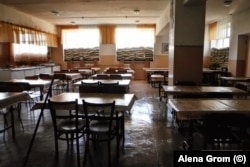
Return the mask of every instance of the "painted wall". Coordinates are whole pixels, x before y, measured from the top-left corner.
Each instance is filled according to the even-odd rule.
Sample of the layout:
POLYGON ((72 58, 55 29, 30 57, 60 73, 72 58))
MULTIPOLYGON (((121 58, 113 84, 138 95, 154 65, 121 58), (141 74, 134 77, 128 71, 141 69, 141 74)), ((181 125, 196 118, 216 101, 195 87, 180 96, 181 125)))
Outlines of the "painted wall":
POLYGON ((247 55, 245 63, 246 62, 245 76, 250 77, 250 36, 248 36, 247 45, 247 55))
POLYGON ((244 76, 245 74, 246 57, 249 57, 249 52, 248 55, 242 54, 241 48, 242 46, 238 44, 241 43, 240 37, 241 35, 245 35, 250 33, 250 22, 248 21, 250 17, 250 9, 238 13, 231 16, 232 25, 231 36, 230 46, 229 55, 229 70, 232 74, 234 76, 244 76))
POLYGON ((56 27, 55 25, 48 22, 32 16, 14 9, 1 4, 0 5, 0 20, 6 22, 15 24, 25 26, 36 29, 56 34, 56 27))

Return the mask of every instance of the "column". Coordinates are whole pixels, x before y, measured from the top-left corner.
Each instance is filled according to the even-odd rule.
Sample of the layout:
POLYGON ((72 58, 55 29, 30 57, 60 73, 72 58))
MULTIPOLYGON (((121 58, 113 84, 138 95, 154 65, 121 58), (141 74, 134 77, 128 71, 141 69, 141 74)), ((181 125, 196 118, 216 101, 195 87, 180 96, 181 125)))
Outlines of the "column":
POLYGON ((199 84, 202 83, 203 56, 204 35, 205 29, 205 18, 206 4, 206 0, 171 0, 170 15, 171 19, 170 24, 169 49, 169 85, 173 85, 177 81, 191 81, 195 82, 199 84))

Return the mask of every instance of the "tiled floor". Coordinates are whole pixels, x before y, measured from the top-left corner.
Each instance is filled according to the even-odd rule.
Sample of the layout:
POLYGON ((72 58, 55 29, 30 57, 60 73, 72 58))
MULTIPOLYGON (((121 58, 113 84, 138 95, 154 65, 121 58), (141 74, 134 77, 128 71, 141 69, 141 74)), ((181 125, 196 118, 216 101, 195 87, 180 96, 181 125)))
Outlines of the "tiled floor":
MULTIPOLYGON (((119 162, 114 161, 112 166, 127 167, 173 167, 173 150, 182 150, 182 142, 185 138, 185 136, 181 135, 175 127, 173 127, 171 120, 171 114, 166 112, 166 107, 165 103, 159 101, 157 88, 153 88, 145 81, 133 81, 129 92, 136 93, 137 98, 131 111, 131 115, 126 114, 126 120, 125 125, 126 133, 125 148, 118 161, 119 162)), ((72 167, 76 166, 76 148, 68 148, 64 142, 59 142, 59 161, 57 164, 54 157, 54 146, 52 126, 49 112, 45 111, 39 127, 31 153, 26 166, 29 167, 52 167, 56 166, 61 167, 72 167)), ((22 110, 22 118, 24 125, 24 132, 22 129, 17 120, 16 121, 16 140, 12 139, 11 131, 8 132, 6 136, 6 142, 3 141, 2 132, 0 135, 0 167, 16 167, 23 166, 27 151, 36 123, 40 111, 29 112, 25 109, 22 110)), ((91 156, 87 161, 87 166, 103 167, 107 165, 107 159, 104 145, 101 145, 91 151, 91 156)), ((84 149, 84 139, 81 142, 81 157, 83 157, 84 149)), ((111 156, 115 157, 115 151, 113 151, 111 156)), ((0 119, 0 125, 2 128, 2 119, 0 119)))

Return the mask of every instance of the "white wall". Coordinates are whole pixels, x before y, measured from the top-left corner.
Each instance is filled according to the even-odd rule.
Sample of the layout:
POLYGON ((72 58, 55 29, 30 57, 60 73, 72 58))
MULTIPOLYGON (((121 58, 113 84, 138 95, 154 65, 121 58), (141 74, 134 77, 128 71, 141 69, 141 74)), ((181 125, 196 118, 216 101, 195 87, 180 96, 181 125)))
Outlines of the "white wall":
POLYGON ((230 43, 229 58, 231 60, 244 60, 245 58, 245 56, 241 54, 242 55, 238 55, 238 37, 239 35, 248 34, 250 33, 250 20, 249 22, 250 14, 250 9, 249 9, 247 10, 246 10, 237 14, 232 15, 232 26, 231 39, 230 43))
POLYGON ((157 35, 155 44, 154 49, 154 55, 169 55, 167 54, 163 54, 162 51, 162 43, 167 43, 168 44, 169 43, 169 39, 168 34, 164 36, 158 36, 157 35))
POLYGON ((39 30, 56 34, 56 27, 55 25, 43 20, 37 18, 19 11, 1 4, 0 5, 0 20, 3 21, 14 24, 25 26, 39 30))

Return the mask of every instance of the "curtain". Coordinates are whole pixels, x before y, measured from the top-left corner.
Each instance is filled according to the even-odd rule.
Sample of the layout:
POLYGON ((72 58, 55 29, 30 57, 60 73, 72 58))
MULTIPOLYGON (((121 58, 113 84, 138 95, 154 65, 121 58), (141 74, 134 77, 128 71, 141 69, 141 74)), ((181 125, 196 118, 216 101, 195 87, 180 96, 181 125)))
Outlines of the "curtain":
POLYGON ((139 25, 135 26, 118 26, 116 29, 116 48, 119 49, 125 48, 144 47, 149 47, 153 48, 154 47, 155 39, 155 25, 139 25))
POLYGON ((85 26, 86 27, 82 27, 70 29, 62 29, 62 41, 63 47, 64 49, 83 48, 90 48, 99 47, 99 31, 97 27, 93 27, 85 26))
POLYGON ((45 62, 49 60, 47 55, 48 51, 48 47, 46 46, 31 44, 20 44, 12 43, 11 46, 11 62, 18 62, 22 64, 36 64, 40 62, 45 62))
POLYGON ((100 43, 103 44, 115 44, 115 30, 116 26, 112 25, 101 25, 100 27, 99 25, 100 35, 100 43))
POLYGON ((4 22, 0 22, 0 42, 11 42, 15 41, 12 39, 14 39, 13 34, 13 29, 12 25, 9 24, 4 22))
POLYGON ((222 20, 217 22, 216 33, 216 39, 222 39, 230 37, 230 17, 228 17, 222 20))
POLYGON ((215 40, 216 38, 216 32, 217 22, 214 23, 210 24, 209 25, 209 40, 215 40))
POLYGON ((54 34, 44 32, 30 28, 20 26, 4 22, 0 22, 0 42, 5 42, 21 44, 30 44, 46 46, 51 47, 57 47, 57 36, 54 34))

